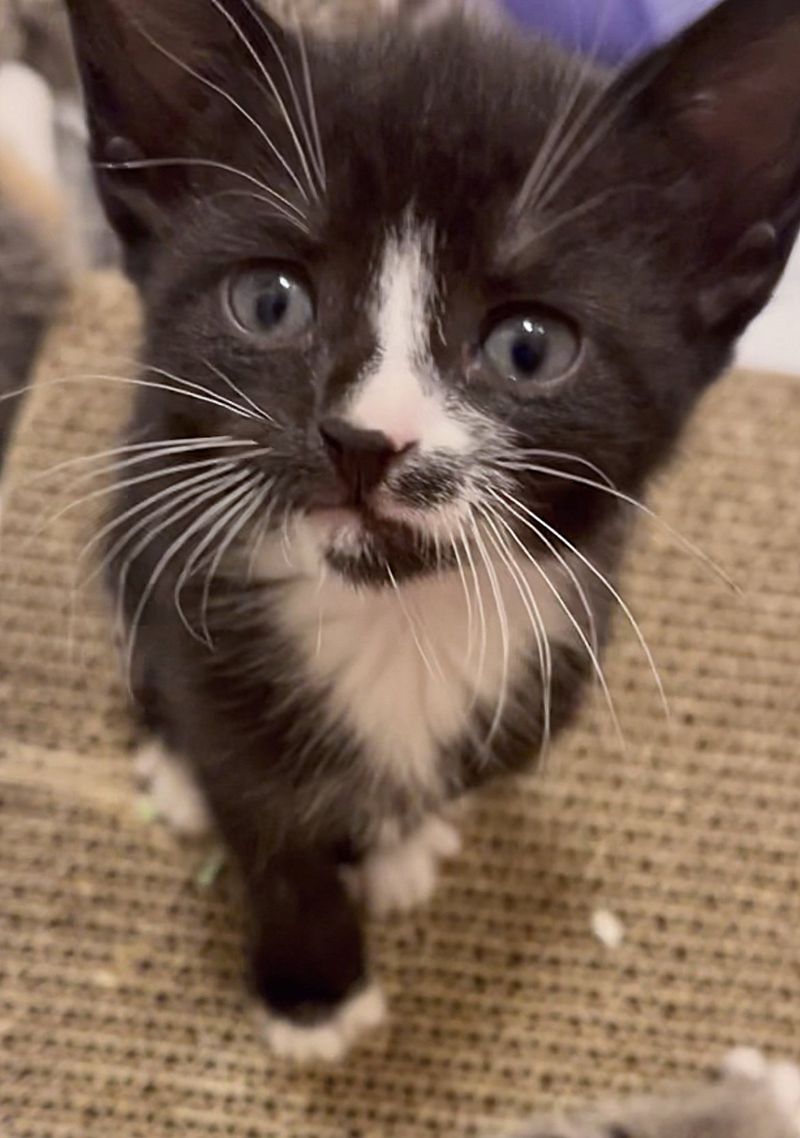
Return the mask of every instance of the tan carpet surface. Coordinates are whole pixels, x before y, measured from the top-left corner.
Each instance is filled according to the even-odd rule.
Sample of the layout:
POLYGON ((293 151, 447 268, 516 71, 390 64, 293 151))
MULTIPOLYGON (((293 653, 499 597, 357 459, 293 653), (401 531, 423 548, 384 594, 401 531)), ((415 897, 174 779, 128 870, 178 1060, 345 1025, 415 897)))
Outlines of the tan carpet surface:
POLYGON ((131 732, 102 606, 89 588, 70 603, 76 557, 93 507, 58 515, 81 491, 75 466, 41 477, 53 465, 112 446, 130 391, 109 381, 59 382, 84 372, 125 374, 114 359, 133 353, 135 316, 128 288, 110 276, 86 281, 47 347, 36 391, 11 454, 5 493, 0 590, 0 1134, 5 1138, 357 1138, 504 1134, 534 1109, 695 1075, 731 1044, 747 1042, 790 1054, 800 1043, 800 689, 800 382, 734 373, 709 395, 676 463, 651 499, 656 511, 722 564, 744 591, 736 596, 648 522, 644 522, 622 586, 658 659, 673 709, 673 727, 666 724, 639 648, 622 623, 607 668, 628 738, 624 755, 599 704, 560 745, 549 777, 482 797, 467 827, 466 853, 446 876, 433 909, 373 927, 374 955, 393 1007, 389 1026, 337 1068, 296 1071, 270 1058, 254 1034, 240 985, 238 920, 225 874, 207 889, 196 881, 204 851, 182 845, 138 813, 130 758, 131 732), (614 952, 591 935, 590 914, 600 906, 620 916, 627 936, 614 952))

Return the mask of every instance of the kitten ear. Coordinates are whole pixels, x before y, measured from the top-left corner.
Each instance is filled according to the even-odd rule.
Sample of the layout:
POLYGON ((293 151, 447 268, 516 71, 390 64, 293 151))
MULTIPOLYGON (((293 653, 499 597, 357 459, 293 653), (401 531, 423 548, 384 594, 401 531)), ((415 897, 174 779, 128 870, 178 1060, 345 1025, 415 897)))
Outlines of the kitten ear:
POLYGON ((655 122, 675 146, 681 161, 700 189, 701 208, 709 223, 704 245, 708 265, 724 263, 727 267, 726 285, 703 299, 706 323, 732 321, 732 330, 740 330, 765 303, 788 258, 800 221, 800 0, 726 0, 667 48, 643 61, 623 81, 648 121, 655 122))
POLYGON ((287 75, 277 63, 289 53, 288 38, 276 23, 261 13, 254 0, 72 0, 67 1, 90 125, 91 153, 107 212, 131 256, 137 258, 166 225, 168 210, 203 172, 200 163, 226 162, 235 132, 222 126, 236 112, 230 86, 235 83, 257 92, 256 58, 262 58, 282 89, 287 75))

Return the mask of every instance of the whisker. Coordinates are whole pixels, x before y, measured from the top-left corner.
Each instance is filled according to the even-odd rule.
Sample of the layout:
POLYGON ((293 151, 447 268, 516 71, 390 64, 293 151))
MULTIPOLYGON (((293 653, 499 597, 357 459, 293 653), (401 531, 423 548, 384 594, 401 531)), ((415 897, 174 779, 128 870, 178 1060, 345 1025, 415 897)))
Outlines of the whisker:
MULTIPOLYGON (((48 520, 47 525, 52 524, 79 507, 90 503, 103 497, 125 489, 174 474, 197 471, 220 465, 229 461, 222 458, 198 460, 152 471, 118 481, 113 481, 108 485, 92 491, 69 503, 48 520)), ((38 530, 34 536, 38 536, 44 531, 38 530)))
POLYGON ((245 403, 251 407, 258 417, 263 419, 273 425, 277 425, 274 418, 260 406, 230 378, 227 374, 223 372, 210 361, 203 358, 203 363, 241 398, 245 403))
MULTIPOLYGON (((251 552, 248 560, 247 577, 248 582, 252 583, 255 577, 256 563, 262 544, 265 539, 275 513, 276 504, 274 501, 265 512, 263 517, 254 530, 251 542, 251 552)), ((272 478, 269 483, 269 491, 273 492, 278 482, 278 478, 272 478)))
POLYGON ((551 736, 552 662, 552 655, 545 625, 531 588, 520 568, 515 563, 506 544, 503 540, 488 509, 479 507, 479 511, 492 532, 488 536, 509 573, 518 591, 535 636, 542 684, 542 705, 543 721, 540 760, 546 754, 551 736))
POLYGON ((255 186, 284 217, 291 224, 307 235, 309 230, 302 217, 284 209, 275 199, 275 191, 258 178, 231 165, 214 160, 198 158, 190 156, 177 156, 168 158, 136 159, 114 162, 94 162, 95 168, 113 171, 131 171, 174 167, 201 168, 216 170, 244 180, 255 186))
POLYGON ((272 48, 282 69, 304 139, 307 155, 314 165, 321 191, 325 191, 325 180, 324 161, 316 121, 316 114, 309 70, 306 44, 302 21, 294 14, 294 31, 300 50, 301 64, 311 127, 311 131, 301 103, 298 91, 284 54, 276 42, 264 20, 262 10, 250 3, 250 0, 244 0, 245 6, 272 48))
MULTIPOLYGON (((301 143, 288 109, 273 77, 237 20, 228 12, 220 0, 208 0, 228 24, 243 45, 265 80, 281 112, 295 147, 307 181, 309 192, 314 193, 314 183, 306 152, 301 143)), ((279 46, 266 23, 258 17, 249 1, 245 0, 245 5, 251 16, 255 18, 272 49, 285 74, 290 89, 296 98, 296 90, 287 65, 279 46)), ((302 190, 306 199, 309 194, 302 190)))
MULTIPOLYGON (((166 492, 174 492, 173 499, 147 516, 130 531, 126 531, 83 582, 78 579, 80 562, 87 557, 92 547, 111 533, 118 523, 123 524, 130 512, 109 524, 101 534, 95 534, 79 555, 70 592, 70 627, 74 624, 78 592, 81 587, 85 588, 95 577, 104 572, 131 539, 146 526, 149 531, 126 560, 117 584, 116 625, 122 634, 124 627, 123 613, 125 584, 133 561, 165 529, 193 510, 204 500, 219 493, 221 485, 227 484, 223 471, 215 470, 193 478, 185 480, 157 496, 162 498, 166 492), (155 518, 166 511, 175 510, 175 506, 187 499, 191 499, 184 509, 172 513, 167 520, 154 529, 149 528, 155 518), (176 492, 191 482, 193 486, 181 493, 176 492), (213 484, 208 488, 209 481, 213 484)), ((233 477, 241 478, 245 472, 239 470, 233 477)), ((144 503, 145 509, 154 499, 150 499, 144 503)), ((227 464, 233 468, 236 464, 227 464)))
MULTIPOLYGON (((157 479, 165 476, 165 469, 159 469, 98 488, 72 501, 45 520, 27 539, 22 552, 27 552, 31 544, 40 537, 51 526, 76 509, 123 489, 157 479)), ((174 474, 198 471, 224 463, 226 460, 218 458, 179 464, 170 468, 169 473, 174 474)))
MULTIPOLYGON (((201 454, 208 453, 212 448, 204 445, 196 448, 181 447, 175 449, 167 448, 146 454, 138 454, 98 468, 82 471, 70 484, 70 490, 84 483, 115 475, 113 485, 119 485, 120 481, 116 478, 121 472, 150 463, 162 463, 157 472, 168 474, 173 468, 163 460, 176 456, 183 457, 196 453, 201 454)), ((209 454, 209 459, 218 457, 220 461, 225 461, 228 456, 213 456, 209 454)), ((250 448, 237 448, 245 451, 250 448)))
POLYGON ((231 517, 229 511, 230 528, 220 544, 210 564, 204 583, 201 604, 201 629, 207 643, 214 647, 208 624, 208 607, 214 580, 225 555, 233 543, 262 506, 269 492, 269 488, 262 485, 261 494, 257 493, 257 488, 264 480, 260 477, 249 486, 244 502, 231 517))
POLYGON ((637 499, 617 489, 607 478, 604 485, 580 475, 533 464, 518 466, 500 460, 496 465, 506 468, 551 476, 587 486, 609 495, 641 512, 655 523, 674 541, 687 552, 703 564, 729 588, 741 596, 742 590, 709 555, 644 503, 637 499))
MULTIPOLYGON (((237 498, 241 491, 241 487, 237 485, 226 493, 221 502, 217 500, 209 507, 185 530, 180 533, 158 560, 140 597, 129 626, 126 660, 126 673, 129 679, 129 689, 133 670, 133 661, 137 636, 146 607, 154 592, 159 581, 170 564, 192 538, 208 524, 222 510, 227 509, 232 498, 237 498)), ((120 585, 120 600, 122 600, 122 585, 120 585)))
POLYGON ((551 161, 558 154, 562 136, 566 133, 570 117, 580 97, 581 89, 587 70, 586 65, 575 59, 576 74, 570 90, 558 116, 550 127, 530 169, 515 200, 514 211, 517 215, 522 213, 535 195, 538 186, 549 169, 551 161))
POLYGON ((626 183, 608 189, 557 215, 543 227, 538 227, 531 233, 531 241, 541 241, 550 236, 564 225, 573 222, 591 212, 604 206, 615 196, 627 193, 646 191, 653 189, 644 183, 626 183))
POLYGON ((195 380, 191 380, 183 376, 158 366, 146 364, 140 364, 141 369, 159 376, 171 382, 183 384, 189 390, 198 392, 216 400, 221 408, 226 408, 241 416, 251 419, 259 417, 263 418, 263 414, 255 415, 245 406, 243 406, 227 396, 221 395, 212 388, 195 380))
MULTIPOLYGON (((470 706, 470 711, 473 709, 478 698, 480 688, 484 675, 486 658, 488 646, 488 630, 486 614, 480 580, 464 524, 460 522, 464 551, 475 587, 475 594, 480 634, 480 639, 478 667, 472 700, 470 706)), ((474 520, 471 507, 470 519, 474 527, 474 520)))
POLYGON ((517 458, 532 458, 537 459, 548 458, 559 459, 570 462, 590 470, 597 475, 600 480, 613 489, 617 488, 615 483, 605 471, 594 463, 574 453, 556 450, 551 450, 539 448, 517 448, 512 458, 504 453, 496 460, 495 465, 509 466, 515 469, 526 469, 527 463, 521 463, 517 466, 517 458))
POLYGON ((432 680, 437 672, 439 677, 444 682, 444 674, 437 658, 435 670, 423 646, 417 629, 417 625, 407 605, 389 564, 385 562, 385 569, 389 580, 391 584, 401 612, 407 623, 417 650, 432 680))
POLYGON ((614 586, 589 558, 553 526, 521 504, 517 503, 523 513, 516 512, 507 502, 506 508, 535 533, 539 540, 543 540, 542 535, 537 527, 541 526, 571 551, 602 584, 619 606, 633 630, 640 645, 654 679, 667 720, 671 722, 671 711, 661 677, 651 650, 637 621, 628 605, 614 586))
MULTIPOLYGON (((591 642, 595 653, 599 652, 599 640, 596 617, 584 585, 573 568, 556 546, 546 543, 550 551, 571 581, 583 609, 586 614, 591 642)), ((517 499, 508 491, 500 491, 486 485, 485 491, 504 507, 510 502, 517 505, 517 499)))
MULTIPOLYGON (((592 118, 602 105, 618 76, 619 72, 614 72, 603 82, 598 84, 595 91, 588 99, 584 107, 577 113, 571 127, 568 120, 579 99, 582 85, 597 55, 606 22, 610 13, 610 4, 606 1, 605 8, 597 22, 592 50, 579 63, 571 101, 568 101, 566 113, 562 114, 557 138, 558 146, 549 150, 544 164, 537 161, 539 168, 536 178, 529 176, 518 199, 520 212, 526 206, 531 209, 542 208, 548 204, 555 195, 553 184, 557 182, 559 189, 565 179, 560 178, 559 164, 564 169, 563 161, 584 130, 590 126, 592 118)), ((605 124, 610 116, 600 121, 605 124)), ((638 42, 643 43, 641 35, 638 42)), ((634 51, 638 45, 633 45, 634 51)))
POLYGON ((216 469, 208 470, 168 486, 139 502, 108 522, 85 543, 78 555, 78 561, 82 562, 117 529, 144 512, 146 516, 123 534, 108 551, 102 562, 93 570, 85 580, 86 585, 102 572, 121 553, 125 546, 136 534, 149 527, 156 519, 194 495, 195 489, 216 482, 222 476, 237 469, 237 463, 228 462, 216 469), (163 503, 155 509, 149 509, 159 502, 163 503))
MULTIPOLYGON (((142 530, 146 530, 145 536, 129 554, 122 567, 117 583, 117 627, 122 629, 124 624, 122 613, 125 587, 130 570, 137 557, 164 531, 197 508, 204 501, 219 494, 229 483, 224 467, 179 482, 152 496, 117 518, 113 519, 89 540, 79 553, 71 593, 71 613, 74 619, 77 595, 80 588, 86 588, 95 579, 106 572, 123 550, 142 530), (165 503, 145 514, 144 518, 123 533, 94 568, 81 582, 78 576, 81 564, 95 547, 129 519, 169 495, 169 499, 165 503), (165 514, 169 515, 164 522, 152 529, 154 521, 165 514)), ((227 469, 236 471, 233 480, 239 480, 246 474, 233 463, 227 463, 227 469)))
POLYGON ((142 539, 127 553, 117 579, 118 591, 118 621, 122 623, 124 594, 131 568, 137 559, 158 536, 189 515, 205 502, 216 498, 215 505, 219 505, 219 494, 239 488, 246 476, 246 472, 240 470, 227 476, 224 472, 217 472, 215 478, 191 489, 188 493, 182 492, 156 510, 129 532, 123 534, 105 559, 108 564, 122 551, 131 538, 143 529, 147 530, 142 539), (153 529, 149 528, 155 518, 167 514, 166 518, 153 529))
MULTIPOLYGON (((587 636, 581 625, 544 568, 526 547, 514 530, 505 519, 499 515, 498 519, 506 531, 540 576, 573 627, 588 655, 594 672, 600 684, 609 712, 615 732, 624 751, 627 745, 611 692, 603 670, 597 650, 587 636)), ((545 539, 544 543, 552 552, 552 547, 545 539)))
POLYGON ((108 382, 137 387, 154 389, 176 394, 215 406, 222 410, 230 411, 251 421, 255 420, 256 416, 195 381, 188 380, 148 365, 135 364, 135 366, 167 377, 186 385, 183 389, 163 383, 132 376, 122 376, 106 373, 87 373, 48 380, 34 380, 0 396, 0 403, 13 399, 32 391, 48 389, 53 387, 92 382, 108 382))
POLYGON ((301 64, 312 135, 314 140, 310 148, 312 152, 316 154, 316 163, 322 191, 325 192, 327 188, 327 176, 324 152, 321 137, 314 93, 309 64, 306 42, 302 24, 298 22, 298 40, 300 47, 301 64))
POLYGON ((510 635, 505 605, 496 572, 489 556, 477 525, 473 519, 472 534, 486 570, 495 603, 500 629, 502 651, 501 682, 497 704, 487 737, 487 743, 493 739, 500 725, 506 707, 508 691, 510 656, 510 635))
MULTIPOLYGON (((536 208, 545 209, 562 190, 569 180, 582 165, 623 115, 635 98, 647 88, 657 68, 663 64, 657 61, 637 81, 621 91, 616 105, 611 108, 604 118, 599 119, 597 125, 571 159, 563 165, 560 171, 556 170, 550 184, 543 188, 536 203, 536 208)), ((589 126, 591 117, 600 106, 603 99, 614 86, 611 82, 602 92, 602 97, 592 100, 592 108, 570 140, 569 145, 578 140, 580 134, 584 127, 589 126)))
POLYGON ((465 599, 467 624, 467 658, 471 660, 473 651, 474 616, 472 600, 459 546, 464 546, 466 539, 463 522, 458 522, 458 540, 452 542, 452 549, 455 560, 465 599))
MULTIPOLYGON (((32 484, 42 479, 75 467, 92 464, 101 460, 138 452, 150 452, 143 455, 142 461, 180 453, 190 453, 195 450, 205 450, 252 447, 258 445, 251 440, 237 440, 229 436, 206 436, 190 438, 167 439, 128 444, 89 455, 82 455, 66 460, 35 474, 28 480, 28 484, 32 484)), ((128 460, 104 469, 105 471, 117 469, 132 463, 128 460)))

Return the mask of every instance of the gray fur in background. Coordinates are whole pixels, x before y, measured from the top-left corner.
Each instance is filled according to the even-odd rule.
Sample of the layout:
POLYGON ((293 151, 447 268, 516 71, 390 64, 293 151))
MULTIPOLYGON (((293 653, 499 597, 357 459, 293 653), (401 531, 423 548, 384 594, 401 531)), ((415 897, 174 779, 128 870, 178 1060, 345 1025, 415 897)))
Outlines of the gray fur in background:
POLYGON ((0 461, 4 452, 12 421, 20 400, 7 397, 18 389, 28 375, 42 336, 62 294, 64 283, 59 261, 33 233, 29 225, 4 202, 0 206, 0 461))

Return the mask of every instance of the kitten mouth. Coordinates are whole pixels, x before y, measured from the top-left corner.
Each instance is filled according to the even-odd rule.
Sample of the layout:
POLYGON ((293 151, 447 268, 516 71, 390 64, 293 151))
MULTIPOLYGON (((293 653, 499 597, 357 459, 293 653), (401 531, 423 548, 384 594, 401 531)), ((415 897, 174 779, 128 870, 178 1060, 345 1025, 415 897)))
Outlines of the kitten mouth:
POLYGON ((328 566, 352 585, 376 588, 393 587, 406 580, 440 572, 449 567, 448 559, 432 538, 425 535, 424 531, 405 522, 369 509, 344 506, 314 508, 306 514, 321 530, 323 559, 328 566))

